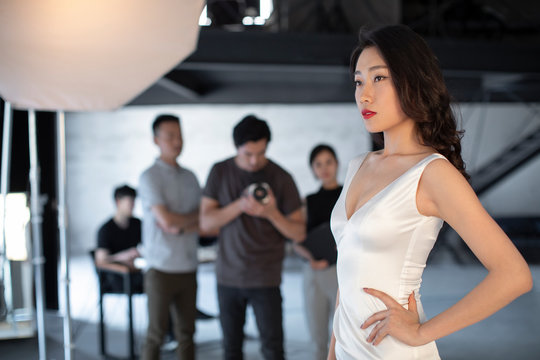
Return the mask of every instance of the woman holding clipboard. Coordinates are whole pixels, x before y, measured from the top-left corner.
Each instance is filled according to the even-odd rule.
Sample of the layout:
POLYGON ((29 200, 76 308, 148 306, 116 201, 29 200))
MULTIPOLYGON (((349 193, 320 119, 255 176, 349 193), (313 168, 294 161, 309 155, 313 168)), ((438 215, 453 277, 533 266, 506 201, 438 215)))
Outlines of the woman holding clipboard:
POLYGON ((337 254, 335 242, 330 229, 330 216, 333 208, 341 192, 342 187, 337 181, 338 160, 333 148, 324 144, 320 144, 313 149, 309 158, 311 168, 315 176, 321 183, 321 187, 319 191, 306 197, 307 225, 307 236, 303 243, 295 246, 297 253, 307 260, 303 270, 304 282, 304 300, 308 327, 314 349, 314 360, 326 359, 332 324, 332 318, 335 307, 337 288, 336 262, 337 254))

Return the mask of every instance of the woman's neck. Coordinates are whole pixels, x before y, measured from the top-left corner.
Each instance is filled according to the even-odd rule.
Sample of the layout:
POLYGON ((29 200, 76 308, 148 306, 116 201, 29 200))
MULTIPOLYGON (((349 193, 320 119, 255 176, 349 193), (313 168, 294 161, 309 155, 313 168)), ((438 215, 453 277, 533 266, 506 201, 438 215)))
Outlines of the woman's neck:
POLYGON ((322 183, 322 188, 325 190, 333 190, 339 187, 339 185, 336 178, 333 179, 329 181, 325 182, 322 183))
POLYGON ((383 157, 395 155, 408 155, 426 152, 429 151, 429 147, 422 145, 416 130, 415 122, 411 121, 405 122, 394 128, 388 130, 383 133, 384 139, 384 149, 380 152, 383 157))

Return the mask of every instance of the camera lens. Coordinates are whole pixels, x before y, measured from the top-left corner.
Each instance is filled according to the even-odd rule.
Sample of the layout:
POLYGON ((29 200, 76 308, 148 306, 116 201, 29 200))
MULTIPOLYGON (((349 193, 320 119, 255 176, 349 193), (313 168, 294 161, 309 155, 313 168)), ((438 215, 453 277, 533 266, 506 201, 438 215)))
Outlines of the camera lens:
POLYGON ((257 201, 261 201, 267 197, 268 193, 268 192, 265 187, 264 188, 261 184, 257 184, 257 185, 253 190, 253 196, 257 201))

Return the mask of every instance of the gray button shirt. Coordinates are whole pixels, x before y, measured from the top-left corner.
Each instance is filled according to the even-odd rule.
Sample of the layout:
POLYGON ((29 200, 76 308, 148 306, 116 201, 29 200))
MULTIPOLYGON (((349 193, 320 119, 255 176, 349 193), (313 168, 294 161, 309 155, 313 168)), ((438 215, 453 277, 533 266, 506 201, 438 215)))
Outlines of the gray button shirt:
POLYGON ((199 208, 201 192, 197 179, 191 171, 179 166, 170 166, 158 158, 155 163, 140 175, 138 192, 143 206, 143 212, 142 253, 149 267, 168 273, 183 273, 196 271, 198 262, 197 257, 198 233, 192 233, 179 235, 166 233, 159 228, 155 217, 151 210, 152 205, 165 205, 169 211, 181 214, 193 212, 199 208))

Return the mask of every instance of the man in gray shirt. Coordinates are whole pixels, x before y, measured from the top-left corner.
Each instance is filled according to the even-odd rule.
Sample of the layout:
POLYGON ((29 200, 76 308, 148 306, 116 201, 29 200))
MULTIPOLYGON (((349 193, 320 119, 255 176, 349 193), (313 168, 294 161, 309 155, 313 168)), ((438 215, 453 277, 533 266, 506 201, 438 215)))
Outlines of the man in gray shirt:
POLYGON ((179 359, 194 359, 195 352, 193 338, 195 330, 197 284, 196 279, 198 235, 198 212, 200 200, 200 188, 194 173, 180 166, 176 161, 182 150, 183 142, 179 118, 172 115, 159 115, 153 123, 154 141, 160 151, 160 155, 152 166, 141 174, 139 185, 139 191, 144 213, 142 238, 143 242, 142 253, 148 264, 144 277, 144 286, 148 301, 148 330, 142 356, 144 360, 159 359, 160 347, 167 332, 170 308, 175 337, 178 342, 177 354, 179 359))
POLYGON ((251 115, 244 118, 234 129, 233 135, 237 152, 236 156, 215 164, 210 173, 203 194, 200 221, 201 229, 205 231, 219 230, 218 243, 219 249, 216 268, 220 317, 224 340, 225 359, 243 359, 242 350, 246 307, 249 303, 253 308, 261 340, 261 350, 265 359, 284 359, 281 299, 280 287, 285 238, 299 242, 305 238, 305 225, 298 191, 290 174, 266 157, 265 153, 271 135, 267 123, 251 115))

